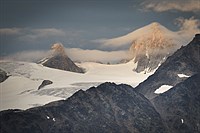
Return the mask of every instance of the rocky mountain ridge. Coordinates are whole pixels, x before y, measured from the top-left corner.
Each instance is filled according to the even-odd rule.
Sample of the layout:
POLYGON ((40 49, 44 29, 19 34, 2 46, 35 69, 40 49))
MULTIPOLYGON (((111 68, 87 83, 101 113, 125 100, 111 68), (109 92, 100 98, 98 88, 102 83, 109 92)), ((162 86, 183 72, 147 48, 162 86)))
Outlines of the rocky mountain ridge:
POLYGON ((175 52, 172 56, 168 57, 166 61, 158 68, 154 74, 150 76, 144 81, 137 86, 136 89, 139 92, 149 99, 151 99, 157 96, 158 95, 154 93, 156 89, 157 89, 163 85, 169 85, 174 86, 179 83, 185 80, 187 78, 185 77, 179 77, 179 74, 183 74, 189 76, 191 76, 195 74, 200 72, 200 34, 196 34, 193 40, 186 46, 181 47, 180 49, 175 52))

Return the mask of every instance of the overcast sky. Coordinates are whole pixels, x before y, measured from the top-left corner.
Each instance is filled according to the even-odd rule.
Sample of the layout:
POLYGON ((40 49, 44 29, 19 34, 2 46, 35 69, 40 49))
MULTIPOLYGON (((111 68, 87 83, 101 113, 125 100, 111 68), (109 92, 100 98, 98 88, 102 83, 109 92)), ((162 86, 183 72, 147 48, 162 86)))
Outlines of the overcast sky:
POLYGON ((93 40, 104 38, 111 38, 123 35, 153 22, 158 22, 173 31, 177 31, 179 26, 175 25, 175 20, 180 17, 184 19, 194 18, 199 21, 200 17, 200 0, 124 0, 0 0, 0 56, 3 56, 16 53, 17 52, 31 50, 47 50, 53 43, 60 42, 67 48, 95 49, 102 50, 113 50, 100 47, 101 44, 95 44, 93 40))

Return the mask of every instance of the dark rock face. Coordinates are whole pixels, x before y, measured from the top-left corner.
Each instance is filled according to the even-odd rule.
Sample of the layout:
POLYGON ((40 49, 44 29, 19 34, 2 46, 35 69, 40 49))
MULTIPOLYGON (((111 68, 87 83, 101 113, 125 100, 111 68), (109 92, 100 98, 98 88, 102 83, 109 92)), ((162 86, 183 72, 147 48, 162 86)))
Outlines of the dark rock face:
POLYGON ((40 86, 38 87, 38 91, 39 90, 45 86, 53 83, 52 81, 48 80, 44 80, 40 86))
POLYGON ((135 89, 149 99, 152 99, 158 95, 154 94, 155 90, 162 86, 163 85, 170 85, 175 86, 176 84, 181 82, 185 80, 187 78, 181 78, 176 74, 183 74, 191 76, 199 72, 200 72, 200 36, 198 33, 193 40, 186 46, 182 47, 178 50, 171 56, 167 58, 167 59, 157 70, 157 71, 143 82, 139 84, 135 89))
POLYGON ((147 132, 158 133, 162 133, 167 132, 159 114, 156 111, 152 105, 145 97, 138 93, 131 87, 127 85, 118 85, 111 83, 104 83, 97 87, 98 88, 93 87, 86 91, 81 90, 76 93, 71 97, 66 100, 54 102, 41 107, 32 108, 25 111, 17 110, 9 110, 0 112, 0 119, 1 123, 0 130, 6 133, 10 133, 13 132, 17 133, 21 132, 56 133, 64 133, 68 132, 73 133, 113 133, 124 133, 122 132, 131 133, 143 133, 147 132))
POLYGON ((185 81, 178 84, 174 87, 168 91, 164 93, 153 99, 152 98, 152 103, 153 103, 156 109, 162 117, 167 125, 170 132, 177 133, 199 133, 200 131, 200 73, 199 73, 185 80, 185 81))
POLYGON ((44 66, 57 69, 68 71, 80 73, 84 73, 84 70, 81 68, 80 68, 74 64, 74 62, 68 57, 66 56, 68 55, 56 55, 52 57, 42 64, 44 65, 44 66))
POLYGON ((4 81, 9 77, 6 72, 0 69, 0 83, 4 81))

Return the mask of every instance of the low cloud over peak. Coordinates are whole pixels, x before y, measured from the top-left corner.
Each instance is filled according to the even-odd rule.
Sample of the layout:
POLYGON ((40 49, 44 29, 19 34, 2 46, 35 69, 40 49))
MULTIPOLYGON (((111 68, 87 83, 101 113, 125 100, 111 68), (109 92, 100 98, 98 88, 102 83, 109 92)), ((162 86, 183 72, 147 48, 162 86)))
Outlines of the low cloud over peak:
POLYGON ((137 41, 139 42, 147 40, 152 37, 153 40, 152 34, 153 35, 154 33, 156 37, 162 36, 167 38, 165 39, 173 40, 175 44, 181 45, 185 45, 193 38, 195 34, 199 33, 200 29, 200 20, 193 17, 189 18, 190 19, 185 19, 181 17, 175 20, 175 24, 179 27, 179 30, 177 31, 172 31, 170 30, 158 23, 154 22, 146 26, 140 28, 132 32, 125 35, 114 38, 108 39, 100 39, 93 41, 93 42, 101 44, 102 47, 113 48, 113 49, 118 48, 125 47, 123 46, 128 46, 130 47, 133 42, 137 41))
MULTIPOLYGON (((122 60, 131 59, 131 57, 129 51, 122 51, 124 50, 116 51, 110 51, 92 50, 86 50, 78 48, 65 48, 65 51, 68 57, 72 59, 73 61, 84 62, 92 62, 111 63, 118 63, 122 60)), ((33 62, 37 62, 42 59, 48 57, 52 55, 52 51, 50 49, 49 51, 45 50, 34 50, 30 51, 24 51, 13 54, 5 57, 1 57, 1 59, 6 60, 11 60, 24 61, 33 62)))
POLYGON ((175 21, 175 25, 176 23, 180 28, 181 31, 194 32, 194 33, 197 32, 195 33, 199 32, 200 28, 200 20, 193 18, 195 17, 188 18, 190 19, 184 19, 183 17, 179 17, 181 18, 177 18, 175 21))

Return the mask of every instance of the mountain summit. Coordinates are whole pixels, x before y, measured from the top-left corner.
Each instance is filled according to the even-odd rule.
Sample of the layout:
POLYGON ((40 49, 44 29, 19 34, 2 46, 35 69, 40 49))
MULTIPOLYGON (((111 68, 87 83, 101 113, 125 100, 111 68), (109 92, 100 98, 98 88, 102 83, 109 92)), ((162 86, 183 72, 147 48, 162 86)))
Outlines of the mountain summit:
POLYGON ((148 32, 146 33, 140 37, 134 40, 133 40, 132 44, 130 48, 131 56, 132 54, 135 63, 137 63, 137 68, 134 70, 137 72, 146 71, 144 72, 149 72, 155 69, 161 64, 164 62, 167 57, 177 50, 177 49, 181 46, 177 44, 176 39, 174 39, 171 35, 175 34, 174 33, 170 31, 163 26, 158 23, 155 23, 155 22, 147 26, 140 30, 144 30, 148 32))
POLYGON ((183 37, 180 32, 175 32, 168 29, 159 23, 155 22, 152 23, 136 30, 126 35, 119 37, 111 39, 106 39, 101 42, 105 45, 103 46, 114 47, 121 47, 126 45, 130 45, 129 49, 131 57, 136 64, 137 62, 137 67, 134 69, 136 72, 140 72, 144 71, 145 73, 148 72, 155 70, 161 64, 165 61, 167 57, 171 55, 178 49, 183 45, 187 44, 192 38, 183 37))
POLYGON ((55 44, 51 47, 51 48, 53 52, 51 57, 41 61, 42 65, 46 66, 47 67, 63 70, 74 72, 80 73, 84 73, 84 70, 81 68, 80 68, 68 57, 62 44, 58 43, 57 43, 55 44))

